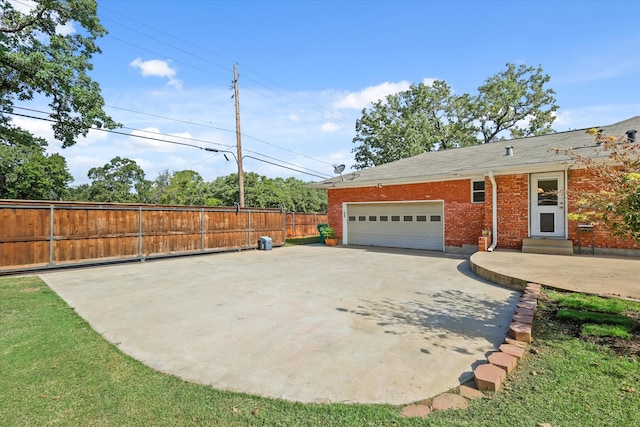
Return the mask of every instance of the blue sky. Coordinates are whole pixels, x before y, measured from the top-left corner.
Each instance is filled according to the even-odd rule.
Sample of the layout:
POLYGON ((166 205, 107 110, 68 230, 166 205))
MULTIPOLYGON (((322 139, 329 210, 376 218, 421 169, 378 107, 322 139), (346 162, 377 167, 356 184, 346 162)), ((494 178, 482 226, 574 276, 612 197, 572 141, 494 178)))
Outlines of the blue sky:
MULTIPOLYGON (((235 112, 231 89, 234 62, 238 64, 244 170, 272 177, 295 177, 309 182, 321 179, 250 158, 255 157, 325 177, 333 175, 333 164, 352 165, 356 119, 371 102, 407 88, 409 84, 436 79, 444 80, 458 93, 473 93, 487 78, 505 69, 506 62, 542 67, 549 76, 560 107, 554 129, 558 131, 609 124, 640 114, 640 34, 637 23, 640 7, 639 1, 544 1, 341 1, 101 0, 98 14, 110 34, 98 41, 103 53, 95 58, 93 76, 101 86, 109 114, 127 128, 121 130, 163 139, 235 151, 235 112)), ((162 171, 197 170, 207 181, 238 171, 233 157, 173 144, 93 131, 73 147, 61 150, 58 143, 50 140, 50 151, 63 153, 77 184, 87 182, 87 169, 104 164, 117 155, 134 159, 152 180, 162 171)), ((50 139, 45 123, 20 119, 21 124, 50 139)))

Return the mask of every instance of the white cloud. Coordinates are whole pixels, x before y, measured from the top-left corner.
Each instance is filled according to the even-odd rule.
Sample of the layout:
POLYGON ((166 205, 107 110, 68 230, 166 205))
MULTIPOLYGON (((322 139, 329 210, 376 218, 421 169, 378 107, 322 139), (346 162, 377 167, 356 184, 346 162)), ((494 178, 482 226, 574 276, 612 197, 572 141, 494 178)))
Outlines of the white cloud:
POLYGON ((321 130, 324 132, 335 132, 341 129, 340 128, 337 124, 331 122, 327 122, 323 124, 322 123, 321 130))
MULTIPOLYGON (((48 142, 47 153, 64 153, 64 151, 61 147, 61 143, 55 139, 53 130, 50 122, 42 120, 19 117, 15 117, 12 121, 13 124, 21 128, 26 130, 36 137, 44 138, 48 142)), ((107 132, 96 130, 90 130, 86 137, 80 136, 77 137, 75 146, 82 147, 87 147, 97 142, 107 140, 109 136, 107 132)))
POLYGON ((81 136, 77 138, 76 146, 85 147, 108 139, 109 135, 107 131, 93 129, 88 132, 86 137, 81 136))
MULTIPOLYGON (((36 1, 28 0, 22 0, 18 1, 14 0, 9 0, 9 2, 14 9, 19 12, 23 14, 28 15, 36 9, 37 5, 36 1)), ((77 31, 73 21, 65 24, 56 26, 56 33, 60 35, 65 36, 76 33, 77 31)), ((49 38, 43 32, 37 31, 36 33, 39 40, 43 42, 48 43, 49 38)), ((55 18, 59 18, 58 14, 54 12, 53 17, 55 18)))
MULTIPOLYGON (((408 81, 401 81, 399 82, 385 82, 375 86, 366 87, 360 91, 349 93, 343 96, 337 101, 333 103, 333 108, 338 109, 350 109, 361 110, 373 103, 383 99, 388 95, 407 90, 412 83, 408 81)), ((421 82, 427 86, 431 86, 436 79, 430 78, 424 78, 421 82)))
POLYGON ((21 1, 13 0, 9 0, 9 2, 13 8, 22 13, 28 13, 32 11, 37 6, 36 2, 35 2, 31 0, 19 0, 21 1))
POLYGON ((517 121, 514 125, 520 128, 527 128, 530 124, 531 120, 535 117, 532 115, 528 115, 522 119, 517 121))
POLYGON ((553 114, 555 117, 553 124, 554 127, 566 127, 570 125, 572 123, 573 119, 572 115, 570 111, 565 111, 567 112, 554 112, 553 114))
POLYGON ((400 82, 385 82, 375 86, 367 87, 358 92, 349 93, 334 103, 332 108, 341 109, 351 109, 360 110, 368 106, 372 103, 385 98, 387 95, 397 93, 408 89, 411 83, 407 81, 402 81, 400 82))
POLYGON ((63 155, 67 162, 68 168, 74 178, 73 186, 91 182, 90 181, 87 176, 89 169, 96 167, 100 167, 105 164, 110 160, 107 156, 100 154, 92 153, 92 156, 89 156, 81 154, 72 154, 78 150, 74 150, 73 146, 72 148, 60 151, 59 154, 63 155))
POLYGON ((12 124, 28 131, 36 137, 44 138, 46 140, 50 143, 54 140, 54 135, 52 127, 50 122, 43 120, 33 119, 22 117, 17 116, 12 119, 12 124))
POLYGON ((427 86, 431 87, 437 79, 431 78, 424 78, 422 82, 425 86, 427 86))
POLYGON ((168 79, 168 85, 180 89, 182 88, 182 81, 176 78, 177 73, 177 69, 170 66, 169 61, 159 60, 150 60, 144 61, 138 57, 129 64, 131 66, 139 70, 142 76, 146 77, 151 76, 159 77, 168 79))
POLYGON ((56 27, 56 30, 57 34, 64 36, 76 33, 76 29, 74 23, 72 22, 68 22, 64 25, 60 25, 56 27))
POLYGON ((556 131, 562 131, 587 128, 612 124, 638 115, 638 111, 640 111, 640 104, 613 104, 591 105, 575 108, 567 109, 559 112, 553 126, 556 131))
POLYGON ((158 152, 174 152, 182 147, 178 144, 174 144, 166 141, 171 141, 181 143, 191 143, 183 138, 193 138, 189 132, 185 132, 169 134, 161 132, 160 129, 153 127, 147 127, 147 128, 135 130, 131 132, 131 136, 124 141, 123 144, 127 148, 158 152))
POLYGON ((298 122, 300 121, 300 117, 297 114, 293 113, 289 115, 289 120, 293 122, 298 122))

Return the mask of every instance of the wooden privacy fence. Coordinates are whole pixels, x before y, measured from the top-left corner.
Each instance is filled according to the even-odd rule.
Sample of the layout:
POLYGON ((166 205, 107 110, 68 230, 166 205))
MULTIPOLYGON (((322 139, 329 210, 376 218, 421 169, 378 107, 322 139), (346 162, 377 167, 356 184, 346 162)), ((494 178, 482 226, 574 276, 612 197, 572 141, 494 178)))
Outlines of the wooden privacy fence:
POLYGON ((277 209, 191 207, 55 202, 42 202, 5 200, 0 202, 0 271, 12 271, 121 260, 144 259, 156 256, 162 256, 258 248, 261 235, 271 237, 273 246, 283 246, 287 229, 285 212, 277 209))
POLYGON ((328 219, 328 215, 325 213, 296 213, 290 212, 286 214, 286 238, 297 238, 317 236, 319 235, 317 225, 320 224, 327 223, 328 219))

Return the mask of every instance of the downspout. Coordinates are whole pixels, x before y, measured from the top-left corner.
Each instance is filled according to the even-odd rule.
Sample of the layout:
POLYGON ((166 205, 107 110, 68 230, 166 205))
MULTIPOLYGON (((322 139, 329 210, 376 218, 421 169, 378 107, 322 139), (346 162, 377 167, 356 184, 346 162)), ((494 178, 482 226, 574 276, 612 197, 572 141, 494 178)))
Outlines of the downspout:
POLYGON ((497 209, 497 185, 492 170, 489 170, 488 176, 491 182, 492 188, 492 242, 491 246, 486 250, 492 253, 497 245, 497 209))

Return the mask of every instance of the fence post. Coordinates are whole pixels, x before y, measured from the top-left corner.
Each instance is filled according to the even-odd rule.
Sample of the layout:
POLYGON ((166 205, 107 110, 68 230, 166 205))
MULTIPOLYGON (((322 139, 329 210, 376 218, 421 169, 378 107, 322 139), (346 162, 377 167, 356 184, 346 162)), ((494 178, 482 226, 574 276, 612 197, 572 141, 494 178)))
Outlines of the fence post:
POLYGON ((251 246, 251 209, 248 209, 248 237, 248 247, 250 250, 251 246))
POLYGON ((283 245, 287 244, 286 243, 287 237, 287 221, 286 223, 287 214, 286 209, 285 211, 284 207, 281 207, 281 211, 283 215, 283 245))
POLYGON ((54 234, 54 216, 55 208, 53 204, 51 204, 50 207, 50 224, 49 247, 49 266, 53 266, 54 264, 53 248, 54 234))
POLYGON ((139 220, 138 241, 138 257, 143 261, 144 261, 144 257, 142 253, 143 243, 142 231, 143 221, 143 217, 142 219, 143 213, 141 205, 139 208, 139 220))
POLYGON ((296 224, 295 217, 296 213, 294 212, 292 212, 292 232, 293 238, 297 238, 298 237, 297 234, 296 224))
POLYGON ((205 251, 205 211, 203 207, 201 210, 201 251, 205 251))

